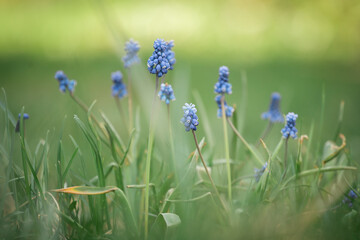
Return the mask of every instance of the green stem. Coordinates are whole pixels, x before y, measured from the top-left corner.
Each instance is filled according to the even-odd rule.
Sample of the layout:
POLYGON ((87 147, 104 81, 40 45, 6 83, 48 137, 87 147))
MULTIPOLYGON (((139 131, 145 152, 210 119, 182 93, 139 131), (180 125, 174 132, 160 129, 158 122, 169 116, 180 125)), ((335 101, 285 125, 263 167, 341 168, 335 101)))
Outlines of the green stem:
POLYGON ((263 161, 262 161, 260 156, 256 153, 248 143, 241 135, 234 126, 230 119, 228 117, 227 119, 228 123, 234 132, 247 148, 256 159, 261 166, 265 165, 264 164, 263 161))
POLYGON ((155 91, 152 106, 150 120, 149 132, 148 143, 147 154, 145 172, 145 219, 144 223, 145 221, 144 238, 147 239, 148 237, 148 227, 149 207, 149 192, 150 178, 150 174, 151 158, 153 146, 154 136, 154 128, 153 123, 156 112, 156 97, 158 89, 159 81, 159 79, 156 75, 156 80, 155 91))
POLYGON ((224 101, 225 97, 224 94, 221 98, 222 116, 223 127, 224 135, 225 152, 226 160, 227 171, 228 189, 228 196, 230 204, 231 204, 232 200, 232 191, 231 186, 232 188, 231 179, 231 173, 230 156, 229 151, 228 134, 226 120, 225 110, 224 101))
POLYGON ((131 72, 129 67, 128 72, 128 102, 129 120, 129 132, 131 132, 133 128, 133 112, 132 91, 132 85, 131 72))
MULTIPOLYGON (((119 98, 117 97, 115 97, 115 101, 121 117, 122 121, 124 125, 125 129, 128 129, 125 117, 125 114, 123 109, 119 98)), ((129 132, 131 131, 130 129, 129 132)))
POLYGON ((117 196, 116 200, 117 200, 122 211, 123 212, 125 221, 123 222, 126 224, 129 234, 130 235, 132 239, 138 239, 139 237, 138 226, 137 228, 136 222, 129 203, 127 198, 123 191, 121 189, 117 189, 116 191, 115 189, 115 195, 117 196))
POLYGON ((204 160, 198 143, 195 132, 196 131, 192 130, 193 135, 196 147, 198 152, 203 165, 208 176, 212 186, 223 207, 226 211, 227 210, 226 206, 221 197, 211 176, 209 172, 206 164, 204 160))
MULTIPOLYGON (((262 140, 265 140, 266 136, 267 137, 271 130, 273 126, 273 123, 269 121, 269 122, 266 128, 262 134, 261 137, 262 140)), ((261 144, 260 140, 259 140, 256 145, 257 147, 260 146, 260 142, 261 144)))
POLYGON ((171 120, 170 113, 170 106, 168 103, 167 105, 168 119, 168 123, 169 133, 170 143, 172 158, 172 170, 174 173, 175 178, 175 182, 178 183, 178 178, 176 170, 175 152, 174 142, 173 135, 171 120))
POLYGON ((289 138, 286 138, 285 140, 285 144, 284 159, 284 173, 282 177, 282 179, 284 179, 286 175, 287 169, 287 157, 288 153, 287 155, 288 149, 288 142, 289 138))

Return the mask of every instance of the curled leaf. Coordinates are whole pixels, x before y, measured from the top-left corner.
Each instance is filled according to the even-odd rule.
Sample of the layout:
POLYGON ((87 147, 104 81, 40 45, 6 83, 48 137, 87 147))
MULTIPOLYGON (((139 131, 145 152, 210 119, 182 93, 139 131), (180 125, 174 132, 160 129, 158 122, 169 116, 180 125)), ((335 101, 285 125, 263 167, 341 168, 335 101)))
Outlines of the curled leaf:
POLYGON ((117 187, 113 187, 109 186, 110 187, 103 187, 85 186, 76 186, 72 187, 53 190, 55 192, 65 193, 83 195, 98 195, 105 194, 111 192, 112 192, 118 189, 117 187))

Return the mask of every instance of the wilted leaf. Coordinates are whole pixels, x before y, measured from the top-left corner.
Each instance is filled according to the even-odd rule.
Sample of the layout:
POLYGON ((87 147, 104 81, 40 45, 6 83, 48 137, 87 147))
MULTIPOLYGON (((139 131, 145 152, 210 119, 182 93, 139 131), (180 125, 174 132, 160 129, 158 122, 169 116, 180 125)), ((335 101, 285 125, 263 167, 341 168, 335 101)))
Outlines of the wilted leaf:
POLYGON ((111 192, 112 192, 118 189, 117 187, 102 187, 84 186, 76 186, 72 187, 53 190, 54 192, 67 193, 71 194, 88 195, 98 195, 105 194, 111 192))

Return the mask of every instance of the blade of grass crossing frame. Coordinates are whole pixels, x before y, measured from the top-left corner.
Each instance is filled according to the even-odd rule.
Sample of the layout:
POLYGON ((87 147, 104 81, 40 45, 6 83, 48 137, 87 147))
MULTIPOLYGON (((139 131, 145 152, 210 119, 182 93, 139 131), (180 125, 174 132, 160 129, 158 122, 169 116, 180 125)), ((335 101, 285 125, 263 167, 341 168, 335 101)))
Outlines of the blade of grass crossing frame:
POLYGON ((24 107, 23 107, 21 112, 20 123, 20 137, 21 149, 23 161, 24 171, 25 178, 26 180, 26 177, 28 182, 26 183, 28 188, 28 196, 30 197, 29 201, 31 201, 31 191, 29 183, 29 178, 27 171, 27 167, 29 167, 31 173, 34 179, 35 183, 36 187, 37 186, 41 196, 43 200, 44 198, 43 191, 34 168, 33 167, 29 158, 29 156, 26 145, 27 145, 25 140, 24 131, 24 123, 23 119, 24 111, 24 107), (25 175, 25 171, 26 169, 26 173, 25 175))
POLYGON ((62 179, 66 179, 66 177, 69 171, 73 161, 74 160, 76 155, 78 151, 78 148, 76 148, 73 153, 68 163, 62 176, 62 179))
POLYGON ((242 131, 245 123, 245 119, 246 113, 245 115, 247 104, 247 76, 245 71, 243 70, 241 73, 241 82, 242 90, 240 108, 239 113, 240 117, 238 121, 238 127, 240 134, 242 131))
MULTIPOLYGON (((104 171, 102 163, 102 158, 100 152, 100 148, 98 144, 98 141, 94 139, 94 135, 95 133, 90 130, 88 130, 83 122, 75 115, 74 118, 76 122, 82 131, 84 135, 89 143, 93 152, 95 159, 96 168, 100 187, 105 187, 105 178, 104 171)), ((108 227, 110 228, 110 218, 109 214, 106 200, 105 196, 101 196, 101 206, 102 206, 99 210, 99 216, 103 216, 104 212, 106 217, 108 227)), ((97 226, 98 230, 100 230, 100 226, 97 226)))
POLYGON ((321 149, 322 143, 321 145, 322 140, 323 128, 324 123, 325 107, 325 84, 323 84, 322 95, 320 119, 319 128, 319 133, 316 150, 316 157, 318 165, 322 164, 321 163, 320 161, 322 160, 320 158, 321 154, 321 149))
POLYGON ((119 146, 121 151, 123 152, 121 153, 124 153, 125 145, 119 134, 117 133, 114 127, 110 121, 108 119, 104 113, 101 113, 101 115, 106 125, 108 125, 109 129, 113 135, 114 136, 114 140, 116 140, 119 146))
POLYGON ((78 152, 81 162, 82 170, 83 174, 83 178, 86 179, 87 179, 87 176, 85 168, 85 162, 83 157, 82 154, 81 150, 78 144, 74 138, 70 135, 69 136, 74 146, 79 149, 78 152))
POLYGON ((341 128, 343 121, 344 108, 345 102, 342 100, 340 103, 339 114, 338 121, 338 125, 336 131, 335 130, 334 142, 336 142, 339 136, 341 128))
POLYGON ((311 124, 309 132, 309 138, 307 146, 309 147, 307 147, 306 156, 304 162, 304 169, 308 169, 309 167, 310 162, 309 161, 310 156, 312 148, 313 148, 313 142, 314 132, 315 124, 313 120, 311 123, 311 124))
MULTIPOLYGON (((21 150, 23 169, 24 174, 25 186, 26 194, 29 202, 33 202, 31 200, 31 191, 29 183, 29 179, 27 166, 26 155, 25 148, 21 148, 21 150)), ((24 111, 24 107, 22 107, 20 121, 20 139, 21 145, 24 141, 24 129, 23 125, 24 119, 23 120, 24 111)))

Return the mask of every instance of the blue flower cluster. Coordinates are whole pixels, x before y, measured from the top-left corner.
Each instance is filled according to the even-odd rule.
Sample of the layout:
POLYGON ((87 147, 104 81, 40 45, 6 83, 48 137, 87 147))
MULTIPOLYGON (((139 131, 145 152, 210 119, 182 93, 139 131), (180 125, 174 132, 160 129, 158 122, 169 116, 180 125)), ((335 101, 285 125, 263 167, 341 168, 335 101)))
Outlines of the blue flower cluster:
POLYGON ((214 89, 215 93, 222 94, 231 94, 232 92, 232 86, 228 81, 229 74, 229 70, 228 67, 224 66, 223 66, 219 68, 219 76, 218 81, 215 85, 214 89))
POLYGON ((256 168, 254 169, 255 173, 255 181, 258 182, 265 171, 268 165, 268 163, 266 162, 261 169, 256 168))
POLYGON ((173 69, 173 64, 175 64, 175 54, 171 50, 174 45, 173 42, 174 41, 166 42, 162 39, 158 39, 154 41, 154 51, 152 55, 150 57, 147 62, 148 69, 151 74, 155 74, 158 76, 156 77, 161 77, 166 74, 169 70, 173 69))
POLYGON ((284 138, 289 139, 287 138, 291 137, 294 139, 298 138, 297 137, 297 132, 298 132, 296 128, 295 129, 296 122, 296 118, 297 120, 298 115, 292 112, 291 112, 286 115, 286 123, 285 127, 281 130, 281 132, 284 138))
POLYGON ((357 194, 352 190, 350 190, 348 194, 344 198, 342 201, 343 204, 347 204, 351 209, 353 206, 353 204, 354 200, 358 198, 357 194))
MULTIPOLYGON (((29 115, 26 113, 24 113, 23 116, 24 119, 29 119, 29 115)), ((21 113, 18 114, 18 119, 22 118, 21 117, 21 113)))
POLYGON ((175 54, 172 50, 172 49, 174 46, 174 40, 169 40, 171 41, 167 42, 167 46, 166 53, 167 58, 170 65, 170 66, 169 70, 173 70, 174 67, 172 66, 176 63, 175 54))
POLYGON ((188 131, 192 130, 196 131, 199 123, 198 120, 198 116, 196 115, 197 109, 196 109, 194 104, 190 103, 191 104, 185 103, 186 104, 182 107, 184 112, 183 118, 181 120, 185 127, 185 130, 188 131))
POLYGON ((281 122, 285 121, 284 120, 283 116, 280 110, 280 102, 281 98, 280 94, 275 92, 276 93, 272 93, 271 98, 271 102, 268 111, 263 113, 262 116, 263 119, 267 119, 272 123, 281 122))
MULTIPOLYGON (((218 106, 218 109, 217 114, 218 118, 221 118, 222 116, 222 112, 221 99, 222 95, 217 95, 215 98, 215 100, 218 106)), ((228 106, 226 101, 224 101, 224 103, 225 113, 226 117, 232 117, 234 110, 234 108, 230 106, 228 106)))
POLYGON ((137 55, 138 50, 139 52, 140 46, 137 42, 132 39, 129 40, 129 41, 125 43, 125 47, 124 49, 126 53, 126 54, 122 59, 124 63, 124 67, 127 68, 128 68, 132 65, 139 62, 139 59, 137 55))
POLYGON ((55 73, 55 79, 57 79, 59 83, 59 90, 64 93, 66 92, 66 89, 68 89, 70 93, 73 93, 74 89, 75 91, 76 81, 74 80, 68 80, 68 79, 64 72, 60 70, 55 73))
POLYGON ((121 72, 120 71, 116 71, 111 74, 112 82, 113 80, 112 91, 112 96, 116 96, 121 99, 122 98, 127 95, 127 91, 126 86, 123 82, 123 76, 121 72))
POLYGON ((173 92, 172 86, 167 83, 162 83, 160 87, 160 92, 159 90, 158 96, 159 96, 161 101, 165 101, 166 104, 169 104, 170 102, 175 100, 174 90, 173 92))
MULTIPOLYGON (((214 90, 214 92, 220 94, 215 97, 215 100, 218 106, 217 116, 220 118, 222 117, 222 111, 221 100, 225 93, 227 94, 231 94, 232 92, 232 87, 230 83, 228 82, 229 80, 229 71, 228 67, 222 65, 219 69, 219 76, 218 81, 215 85, 214 90)), ((225 117, 232 117, 234 111, 234 107, 228 106, 224 98, 225 117)))

